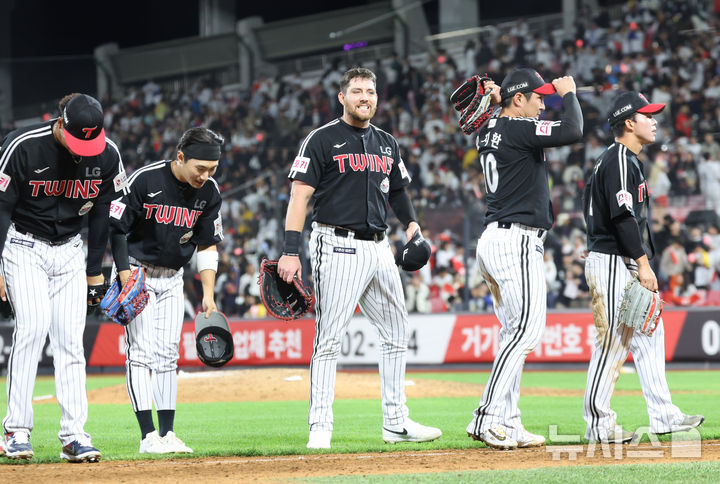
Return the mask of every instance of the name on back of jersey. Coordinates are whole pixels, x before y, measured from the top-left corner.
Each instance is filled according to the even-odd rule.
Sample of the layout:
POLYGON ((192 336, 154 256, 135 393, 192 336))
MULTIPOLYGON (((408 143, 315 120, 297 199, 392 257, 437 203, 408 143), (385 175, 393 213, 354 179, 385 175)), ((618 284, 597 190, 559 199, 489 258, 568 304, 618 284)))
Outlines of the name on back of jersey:
POLYGON ((494 149, 498 149, 500 144, 502 141, 502 134, 500 133, 488 131, 482 140, 478 140, 478 145, 482 145, 486 147, 489 146, 494 149))

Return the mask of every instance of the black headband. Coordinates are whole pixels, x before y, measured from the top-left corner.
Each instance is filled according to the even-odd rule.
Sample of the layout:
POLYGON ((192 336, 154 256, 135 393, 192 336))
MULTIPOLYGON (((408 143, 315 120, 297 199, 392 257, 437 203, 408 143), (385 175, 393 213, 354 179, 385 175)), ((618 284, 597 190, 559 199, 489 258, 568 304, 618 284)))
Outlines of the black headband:
POLYGON ((220 159, 221 151, 221 146, 217 144, 192 144, 184 147, 180 150, 184 153, 186 160, 193 159, 211 161, 215 161, 220 159))

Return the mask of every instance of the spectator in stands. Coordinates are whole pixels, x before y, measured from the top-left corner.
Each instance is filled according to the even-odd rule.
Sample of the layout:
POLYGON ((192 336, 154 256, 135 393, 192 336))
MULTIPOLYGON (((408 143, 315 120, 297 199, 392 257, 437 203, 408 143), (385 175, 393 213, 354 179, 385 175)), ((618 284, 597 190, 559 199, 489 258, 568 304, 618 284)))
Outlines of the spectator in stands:
POLYGON ((430 288, 424 282, 421 275, 416 272, 413 274, 409 284, 405 288, 406 306, 409 313, 429 313, 431 309, 430 298, 430 288))

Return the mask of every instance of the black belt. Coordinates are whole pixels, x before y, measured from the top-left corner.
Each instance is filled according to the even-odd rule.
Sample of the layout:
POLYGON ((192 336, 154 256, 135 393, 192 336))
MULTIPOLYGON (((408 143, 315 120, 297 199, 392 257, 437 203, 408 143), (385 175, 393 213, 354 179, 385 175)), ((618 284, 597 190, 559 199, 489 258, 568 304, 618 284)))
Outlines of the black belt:
POLYGON ((352 233, 354 233, 354 238, 358 240, 364 240, 380 242, 385 238, 385 232, 374 232, 376 233, 368 232, 353 232, 349 230, 337 227, 335 227, 334 230, 335 235, 339 237, 348 237, 352 233))
MULTIPOLYGON (((509 229, 513 226, 511 222, 497 222, 498 229, 499 228, 505 229, 509 229)), ((546 230, 542 229, 538 229, 537 237, 542 238, 546 230)))
POLYGON ((70 236, 59 240, 51 240, 34 234, 28 231, 25 231, 15 227, 15 230, 19 233, 31 237, 36 240, 46 243, 53 246, 63 245, 71 241, 75 238, 75 235, 70 236))

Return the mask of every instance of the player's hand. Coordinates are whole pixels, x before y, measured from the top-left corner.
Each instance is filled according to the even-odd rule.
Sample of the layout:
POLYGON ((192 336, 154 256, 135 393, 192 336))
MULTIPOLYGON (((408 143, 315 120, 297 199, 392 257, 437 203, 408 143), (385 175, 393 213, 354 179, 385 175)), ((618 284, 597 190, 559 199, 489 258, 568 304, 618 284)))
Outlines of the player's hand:
POLYGON ((203 296, 202 305, 203 310, 205 313, 205 318, 208 318, 212 312, 217 311, 217 307, 213 295, 203 296))
POLYGON ((121 288, 124 287, 127 281, 131 275, 131 271, 129 269, 127 270, 123 270, 118 272, 118 276, 121 288))
POLYGON ((654 272, 649 264, 645 264, 638 267, 638 278, 641 285, 651 291, 658 291, 658 284, 656 276, 654 272))
MULTIPOLYGON (((95 276, 87 276, 87 285, 89 286, 98 285, 102 285, 104 282, 104 276, 102 274, 95 276)), ((96 298, 88 298, 88 305, 96 305, 100 303, 103 297, 98 297, 96 298)))
POLYGON ((0 300, 5 301, 7 301, 7 297, 6 295, 4 278, 0 274, 0 300))
POLYGON ((494 81, 488 80, 483 82, 483 88, 487 94, 489 91, 491 95, 492 104, 498 105, 501 104, 500 86, 496 85, 494 81))
POLYGON ((278 261, 278 273, 283 280, 288 283, 292 283, 293 278, 296 276, 301 279, 301 270, 302 268, 299 256, 282 255, 278 261))
POLYGON ((552 84, 556 90, 557 94, 562 97, 569 92, 576 92, 576 85, 574 80, 572 76, 566 76, 557 78, 552 81, 552 84))
POLYGON ((407 239, 406 242, 409 242, 415 234, 416 232, 421 231, 420 225, 415 222, 415 221, 411 221, 406 230, 406 235, 407 239))

